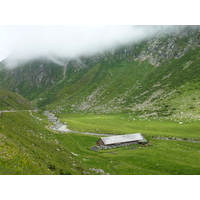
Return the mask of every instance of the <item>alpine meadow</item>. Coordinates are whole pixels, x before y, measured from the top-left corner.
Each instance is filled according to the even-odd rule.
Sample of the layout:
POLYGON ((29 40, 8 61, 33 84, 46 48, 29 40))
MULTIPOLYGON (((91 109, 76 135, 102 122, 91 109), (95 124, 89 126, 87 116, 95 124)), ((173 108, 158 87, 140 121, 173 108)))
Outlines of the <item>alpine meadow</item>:
MULTIPOLYGON (((57 53, 43 54, 24 59, 22 53, 17 60, 14 52, 0 62, 0 175, 7 175, 99 175, 200 175, 200 55, 200 26, 170 26, 168 27, 140 26, 136 29, 147 31, 133 40, 131 34, 124 35, 122 40, 113 46, 115 39, 108 45, 111 40, 108 36, 104 34, 105 41, 100 43, 88 44, 93 49, 90 51, 83 48, 83 53, 72 54, 75 44, 71 49, 71 55, 66 55, 57 53), (146 142, 138 141, 127 144, 117 143, 113 145, 106 145, 98 146, 96 142, 102 137, 120 136, 122 138, 135 133, 141 133, 146 142), (102 51, 97 51, 100 47, 102 51), (101 46, 105 46, 104 50, 101 46)), ((67 45, 65 41, 62 45, 67 45)))

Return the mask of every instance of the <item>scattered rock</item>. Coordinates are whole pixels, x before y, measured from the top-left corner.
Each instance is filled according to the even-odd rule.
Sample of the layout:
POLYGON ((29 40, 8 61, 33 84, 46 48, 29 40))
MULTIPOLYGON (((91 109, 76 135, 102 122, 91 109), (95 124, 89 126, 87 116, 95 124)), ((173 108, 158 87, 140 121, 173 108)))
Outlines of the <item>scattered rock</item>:
POLYGON ((100 173, 104 175, 111 175, 109 173, 105 173, 103 169, 100 169, 90 168, 90 170, 96 172, 96 173, 100 173))
POLYGON ((83 174, 87 175, 85 174, 91 174, 89 172, 85 171, 83 171, 83 174))
POLYGON ((78 154, 71 152, 71 154, 75 156, 80 156, 78 154))

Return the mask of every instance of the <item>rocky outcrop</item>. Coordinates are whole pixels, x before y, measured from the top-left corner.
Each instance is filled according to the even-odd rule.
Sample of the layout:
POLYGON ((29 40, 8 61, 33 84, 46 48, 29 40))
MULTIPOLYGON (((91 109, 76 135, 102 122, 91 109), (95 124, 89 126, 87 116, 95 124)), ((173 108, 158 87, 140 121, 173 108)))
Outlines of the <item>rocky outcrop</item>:
POLYGON ((135 60, 138 60, 143 61, 148 59, 151 64, 156 67, 158 67, 165 61, 174 58, 179 58, 181 57, 191 49, 193 48, 200 47, 200 29, 199 27, 195 27, 191 28, 192 27, 187 27, 183 29, 182 29, 177 32, 176 32, 169 36, 169 35, 160 35, 156 37, 151 39, 147 42, 149 46, 142 48, 139 55, 136 55, 132 54, 135 60))

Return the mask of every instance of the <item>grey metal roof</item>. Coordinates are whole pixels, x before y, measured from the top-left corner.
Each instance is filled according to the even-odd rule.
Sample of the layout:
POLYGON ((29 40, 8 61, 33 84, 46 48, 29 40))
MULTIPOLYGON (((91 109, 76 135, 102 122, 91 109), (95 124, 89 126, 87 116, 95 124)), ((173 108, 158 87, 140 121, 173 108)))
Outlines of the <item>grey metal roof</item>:
POLYGON ((129 142, 134 141, 143 140, 144 138, 141 133, 136 133, 134 134, 120 135, 108 137, 102 137, 101 139, 104 143, 105 145, 119 143, 129 142))

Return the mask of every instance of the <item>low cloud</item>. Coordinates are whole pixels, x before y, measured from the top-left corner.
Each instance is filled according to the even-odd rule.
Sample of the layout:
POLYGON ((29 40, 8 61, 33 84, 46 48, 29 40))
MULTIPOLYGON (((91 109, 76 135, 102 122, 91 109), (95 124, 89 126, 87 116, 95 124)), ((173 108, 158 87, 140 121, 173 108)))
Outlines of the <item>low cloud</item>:
POLYGON ((62 57, 73 57, 83 55, 90 55, 103 52, 103 51, 118 47, 119 45, 123 45, 129 43, 137 42, 143 39, 150 37, 159 32, 163 32, 174 30, 174 26, 0 26, 0 59, 4 59, 7 55, 10 61, 15 62, 18 60, 24 61, 42 56, 56 55, 62 57))

